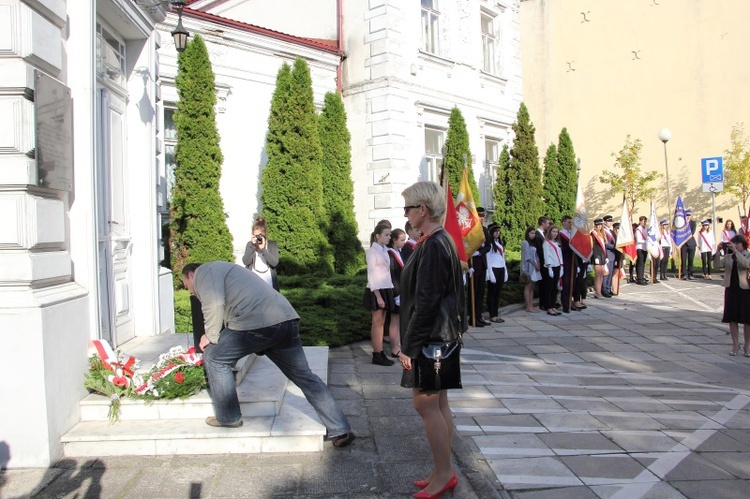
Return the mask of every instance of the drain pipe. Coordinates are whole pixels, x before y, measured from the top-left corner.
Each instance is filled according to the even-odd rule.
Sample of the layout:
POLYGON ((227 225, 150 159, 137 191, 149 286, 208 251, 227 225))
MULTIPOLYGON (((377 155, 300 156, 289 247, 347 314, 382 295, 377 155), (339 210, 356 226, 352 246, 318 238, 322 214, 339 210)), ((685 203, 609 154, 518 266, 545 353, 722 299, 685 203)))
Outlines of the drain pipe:
POLYGON ((337 0, 337 47, 340 54, 340 58, 338 63, 336 76, 337 80, 337 93, 342 97, 342 85, 343 63, 346 58, 344 54, 343 41, 343 8, 342 4, 343 0, 337 0))

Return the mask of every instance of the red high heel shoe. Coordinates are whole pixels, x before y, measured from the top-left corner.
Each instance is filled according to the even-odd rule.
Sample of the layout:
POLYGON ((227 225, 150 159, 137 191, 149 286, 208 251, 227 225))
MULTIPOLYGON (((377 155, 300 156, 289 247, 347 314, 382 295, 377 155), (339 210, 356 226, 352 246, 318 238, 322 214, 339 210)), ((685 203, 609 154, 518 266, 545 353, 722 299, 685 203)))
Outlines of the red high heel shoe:
POLYGON ((413 498, 418 499, 437 499, 446 491, 450 490, 452 496, 455 489, 458 484, 458 480, 455 474, 453 476, 446 484, 441 490, 434 494, 427 493, 424 489, 417 493, 412 496, 413 498))
POLYGON ((421 489, 422 489, 426 488, 429 484, 429 482, 425 480, 414 480, 413 483, 413 485, 421 489))

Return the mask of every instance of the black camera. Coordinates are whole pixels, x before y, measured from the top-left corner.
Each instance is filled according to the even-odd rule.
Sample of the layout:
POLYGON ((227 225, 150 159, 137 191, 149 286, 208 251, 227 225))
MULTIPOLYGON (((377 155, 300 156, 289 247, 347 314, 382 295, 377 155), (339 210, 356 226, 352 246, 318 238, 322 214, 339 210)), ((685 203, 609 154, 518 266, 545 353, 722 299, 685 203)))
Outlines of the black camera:
POLYGON ((263 236, 262 234, 258 234, 256 237, 256 241, 258 244, 262 244, 263 242, 263 236))

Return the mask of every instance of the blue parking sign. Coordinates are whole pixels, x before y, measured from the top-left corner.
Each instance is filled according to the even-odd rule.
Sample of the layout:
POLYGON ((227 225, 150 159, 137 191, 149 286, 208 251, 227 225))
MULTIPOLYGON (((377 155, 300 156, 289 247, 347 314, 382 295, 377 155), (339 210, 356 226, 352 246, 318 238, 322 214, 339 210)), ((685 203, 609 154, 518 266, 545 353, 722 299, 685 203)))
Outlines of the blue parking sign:
POLYGON ((709 183, 724 182, 723 171, 723 157, 708 157, 701 159, 701 169, 702 181, 704 184, 709 183))

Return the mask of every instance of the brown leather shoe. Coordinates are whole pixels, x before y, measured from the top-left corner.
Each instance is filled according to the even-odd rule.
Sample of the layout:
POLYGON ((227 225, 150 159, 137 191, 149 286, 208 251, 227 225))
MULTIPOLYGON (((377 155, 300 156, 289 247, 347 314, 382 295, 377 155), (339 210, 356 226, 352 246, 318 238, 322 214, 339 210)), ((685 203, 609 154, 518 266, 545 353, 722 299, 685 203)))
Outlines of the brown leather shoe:
POLYGON ((206 424, 213 427, 219 427, 238 428, 244 425, 241 419, 237 422, 230 424, 223 424, 219 422, 217 418, 213 416, 210 416, 205 419, 206 424))

